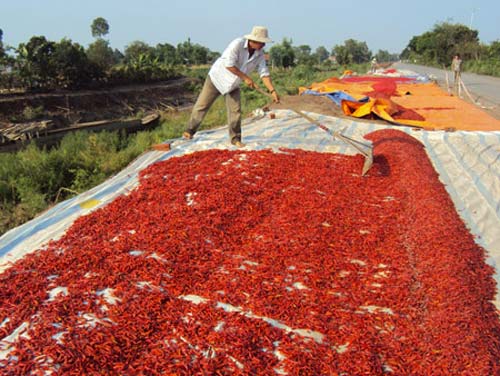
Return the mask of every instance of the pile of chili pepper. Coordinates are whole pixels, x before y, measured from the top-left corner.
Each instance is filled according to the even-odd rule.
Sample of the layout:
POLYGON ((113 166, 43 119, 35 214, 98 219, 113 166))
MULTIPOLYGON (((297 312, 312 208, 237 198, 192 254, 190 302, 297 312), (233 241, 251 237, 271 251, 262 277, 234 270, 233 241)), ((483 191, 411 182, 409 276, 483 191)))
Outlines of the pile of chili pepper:
POLYGON ((26 256, 0 274, 0 366, 4 374, 136 374, 369 375, 492 375, 500 373, 500 321, 492 301, 495 291, 492 267, 485 263, 485 251, 477 245, 459 216, 419 141, 399 131, 383 130, 368 135, 374 146, 374 164, 367 176, 361 177, 362 157, 286 149, 280 152, 212 150, 176 157, 152 165, 141 172, 139 186, 106 206, 76 220, 63 237, 26 256))

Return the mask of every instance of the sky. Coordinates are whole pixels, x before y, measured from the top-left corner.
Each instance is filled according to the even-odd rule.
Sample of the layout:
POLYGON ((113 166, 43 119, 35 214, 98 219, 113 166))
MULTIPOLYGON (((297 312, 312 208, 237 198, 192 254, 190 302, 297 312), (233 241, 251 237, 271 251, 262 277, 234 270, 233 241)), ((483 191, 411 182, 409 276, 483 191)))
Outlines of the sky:
POLYGON ((276 44, 286 38, 291 39, 293 46, 308 45, 314 50, 323 45, 329 52, 336 45, 342 45, 347 38, 365 42, 374 54, 380 49, 399 54, 408 44, 412 37, 432 30, 436 24, 444 22, 461 23, 479 31, 479 40, 487 44, 500 39, 500 0, 416 0, 411 2, 402 0, 369 1, 365 0, 350 1, 330 0, 182 0, 85 0, 81 1, 61 0, 0 0, 0 27, 3 31, 3 44, 15 47, 36 35, 42 35, 53 42, 68 38, 86 47, 93 42, 90 26, 95 18, 102 17, 108 21, 110 31, 106 38, 112 47, 122 50, 133 41, 142 41, 152 46, 162 42, 176 45, 189 39, 214 51, 222 52, 228 43, 235 38, 249 33, 254 25, 268 26, 270 36, 276 44))

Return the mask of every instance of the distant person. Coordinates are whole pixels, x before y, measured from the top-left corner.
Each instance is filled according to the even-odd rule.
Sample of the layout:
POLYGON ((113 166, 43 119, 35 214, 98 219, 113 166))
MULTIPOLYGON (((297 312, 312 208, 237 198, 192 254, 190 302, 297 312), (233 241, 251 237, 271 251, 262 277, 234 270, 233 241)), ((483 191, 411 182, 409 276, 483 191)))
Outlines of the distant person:
POLYGON ((229 129, 230 142, 238 148, 246 146, 241 140, 241 110, 240 85, 242 81, 251 88, 259 88, 249 75, 254 70, 258 71, 261 79, 273 98, 274 102, 279 102, 279 96, 273 85, 264 56, 263 47, 272 40, 268 36, 268 28, 261 26, 254 26, 251 33, 232 41, 212 66, 192 111, 190 119, 183 134, 184 139, 192 139, 209 109, 217 98, 222 94, 225 99, 229 129))
POLYGON ((454 86, 456 90, 459 86, 461 78, 461 69, 462 61, 459 54, 456 54, 453 58, 451 66, 451 68, 454 74, 454 86))
POLYGON ((377 59, 374 57, 371 62, 371 69, 370 71, 372 74, 376 72, 378 65, 377 59))

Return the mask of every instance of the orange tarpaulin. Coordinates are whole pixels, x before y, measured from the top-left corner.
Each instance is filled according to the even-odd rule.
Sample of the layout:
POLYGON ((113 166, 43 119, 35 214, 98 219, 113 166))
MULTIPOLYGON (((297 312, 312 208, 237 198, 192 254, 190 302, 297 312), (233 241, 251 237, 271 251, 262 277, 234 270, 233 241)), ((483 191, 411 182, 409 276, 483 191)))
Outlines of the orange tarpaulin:
POLYGON ((376 116, 392 123, 404 124, 421 127, 428 129, 448 129, 484 131, 500 130, 500 122, 480 109, 455 96, 451 96, 434 83, 411 83, 411 81, 391 78, 377 77, 357 77, 357 82, 350 82, 344 79, 331 78, 319 83, 313 83, 309 88, 299 87, 299 94, 308 89, 323 93, 342 91, 350 95, 357 100, 367 96, 371 98, 368 103, 362 103, 347 101, 342 101, 342 108, 345 114, 359 118, 376 116), (411 116, 413 112, 421 116, 419 117, 411 116), (399 112, 399 119, 393 116, 399 112))
POLYGON ((382 98, 377 98, 365 103, 345 100, 342 101, 342 109, 345 114, 348 115, 359 118, 370 118, 373 113, 379 118, 381 118, 391 123, 397 124, 401 124, 420 127, 427 127, 423 117, 419 116, 419 114, 413 111, 413 113, 409 113, 408 109, 403 108, 390 100, 382 98))
POLYGON ((461 99, 454 96, 422 96, 410 95, 402 97, 392 97, 393 101, 407 108, 413 109, 424 117, 429 127, 436 129, 454 128, 458 130, 489 131, 500 131, 500 122, 477 107, 461 99))

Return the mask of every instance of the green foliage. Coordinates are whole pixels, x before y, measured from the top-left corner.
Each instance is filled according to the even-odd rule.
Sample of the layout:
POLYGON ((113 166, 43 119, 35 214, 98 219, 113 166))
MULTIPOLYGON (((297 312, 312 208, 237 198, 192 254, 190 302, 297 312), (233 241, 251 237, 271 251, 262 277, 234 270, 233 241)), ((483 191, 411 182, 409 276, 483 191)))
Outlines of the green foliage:
POLYGON ((19 169, 17 158, 15 154, 8 154, 4 153, 0 155, 0 205, 5 205, 11 202, 15 201, 16 196, 15 189, 15 185, 17 173, 19 169))
POLYGON ((323 46, 319 46, 315 51, 314 55, 315 61, 316 63, 321 64, 325 62, 329 58, 329 54, 327 49, 323 46))
POLYGON ((500 60, 500 40, 495 40, 497 41, 493 41, 487 49, 486 52, 489 59, 493 59, 500 60))
POLYGON ((97 66, 104 72, 108 71, 112 66, 118 64, 120 60, 117 55, 109 45, 108 41, 101 39, 97 39, 96 41, 90 44, 86 51, 86 54, 90 62, 94 63, 97 66))
POLYGON ((269 53, 272 67, 286 68, 295 66, 295 54, 294 50, 292 46, 292 40, 284 38, 281 44, 277 44, 270 48, 269 53))
POLYGON ((33 107, 29 106, 26 106, 23 111, 23 117, 24 121, 32 121, 40 118, 43 117, 44 113, 44 107, 42 106, 33 107))
POLYGON ((162 44, 157 44, 157 45, 155 49, 155 55, 161 62, 174 65, 175 64, 180 64, 180 59, 177 53, 176 49, 173 45, 166 43, 162 44))
POLYGON ((183 71, 183 74, 189 77, 194 78, 201 82, 203 82, 205 79, 209 71, 209 67, 205 67, 201 66, 202 67, 197 67, 189 68, 183 71))
POLYGON ((54 70, 49 61, 55 50, 55 43, 48 41, 44 36, 33 36, 27 44, 21 43, 17 48, 18 57, 17 61, 19 74, 21 81, 26 87, 31 88, 39 87, 47 84, 50 78, 55 76, 54 70))
POLYGON ((1 63, 3 58, 5 55, 5 50, 3 44, 3 31, 0 27, 0 63, 1 63))
POLYGON ((178 137, 182 134, 186 124, 187 124, 190 113, 188 112, 179 112, 181 113, 173 112, 175 113, 166 114, 159 128, 154 131, 155 135, 155 143, 161 142, 161 141, 178 137))
POLYGON ((478 57, 479 48, 480 48, 477 30, 473 30, 466 26, 461 24, 453 24, 444 22, 434 26, 433 30, 426 32, 419 36, 414 36, 410 41, 408 45, 402 53, 401 56, 406 59, 417 59, 421 62, 440 66, 444 65, 449 66, 454 55, 458 53, 466 60, 478 57))
POLYGON ((0 154, 0 198, 0 206, 2 214, 0 217, 0 231, 3 225, 8 228, 22 223, 36 214, 46 207, 46 193, 45 193, 52 181, 49 176, 49 172, 47 169, 47 160, 38 154, 38 149, 34 146, 29 146, 27 149, 19 153, 15 159, 9 155, 0 154), (11 216, 6 216, 9 211, 11 216))
POLYGON ((318 47, 313 54, 311 48, 307 45, 302 45, 297 47, 294 47, 295 63, 297 66, 304 65, 317 66, 322 65, 326 63, 329 56, 328 50, 323 46, 318 47))
POLYGON ((319 70, 312 65, 299 65, 294 68, 291 75, 292 81, 295 86, 306 86, 315 81, 315 78, 318 71, 319 70))
POLYGON ((169 64, 161 63, 158 58, 151 56, 153 55, 140 54, 135 58, 126 63, 113 66, 109 74, 109 81, 113 83, 124 83, 139 82, 137 83, 167 80, 179 76, 179 71, 176 67, 169 64))
POLYGON ((32 37, 27 44, 20 44, 17 50, 18 56, 16 61, 18 68, 18 72, 21 83, 26 87, 30 89, 76 88, 84 86, 96 78, 100 77, 102 73, 98 68, 89 61, 82 46, 76 43, 72 43, 70 39, 63 39, 58 43, 46 40, 43 36, 41 37, 32 37))
POLYGON ((114 83, 125 82, 145 82, 167 80, 179 75, 179 69, 170 62, 172 56, 168 55, 173 52, 168 45, 162 45, 156 49, 140 41, 136 41, 127 46, 125 52, 124 63, 113 66, 109 75, 109 80, 114 83))
POLYGON ((295 57, 295 61, 296 65, 302 65, 313 64, 315 63, 314 58, 311 54, 311 50, 310 46, 306 45, 301 45, 293 48, 295 57))
POLYGON ((461 24, 453 24, 445 22, 435 25, 432 30, 412 38, 401 54, 401 58, 409 61, 415 63, 433 66, 441 68, 444 66, 449 67, 454 55, 459 53, 463 61, 463 70, 481 74, 500 76, 500 70, 498 67, 498 61, 500 58, 500 41, 493 41, 490 46, 479 44, 478 31, 461 24))
POLYGON ((346 65, 352 62, 351 60, 352 60, 348 50, 347 50, 346 46, 342 45, 337 45, 333 48, 332 52, 332 56, 333 54, 336 58, 337 63, 341 65, 346 65))
POLYGON ((108 41, 100 38, 110 30, 105 19, 97 18, 92 25, 93 32, 97 39, 85 50, 79 45, 63 38, 59 43, 47 40, 44 36, 34 36, 26 43, 21 43, 15 51, 17 56, 13 58, 4 53, 0 42, 0 65, 6 65, 14 67, 14 72, 0 75, 0 87, 12 88, 13 84, 29 90, 44 91, 65 88, 70 89, 132 83, 143 83, 152 81, 167 80, 178 76, 181 68, 186 66, 206 64, 213 62, 220 54, 198 44, 194 44, 189 40, 179 44, 177 48, 167 43, 162 44, 152 47, 141 41, 134 41, 127 46, 123 54, 118 50, 112 50, 108 41))
POLYGON ((91 32, 93 37, 96 38, 101 38, 109 33, 109 25, 107 21, 103 18, 101 17, 97 17, 99 18, 94 19, 91 25, 91 32))
POLYGON ((349 39, 344 42, 344 45, 336 45, 333 49, 332 54, 336 56, 337 62, 342 65, 353 64, 358 64, 368 62, 371 58, 372 54, 367 45, 366 42, 361 42, 353 39, 349 39))
POLYGON ((397 55, 390 54, 387 50, 379 50, 375 56, 375 57, 379 63, 382 62, 391 62, 397 60, 397 55))
POLYGON ((124 62, 129 63, 135 60, 140 59, 140 55, 148 58, 154 58, 155 53, 155 49, 146 43, 142 41, 134 41, 126 46, 124 53, 124 62))
POLYGON ((59 88, 78 88, 86 86, 96 79, 100 78, 103 74, 101 69, 96 65, 90 62, 82 46, 67 39, 62 39, 59 43, 55 45, 55 50, 52 58, 50 62, 53 66, 55 74, 49 81, 52 87, 59 88))
MULTIPOLYGON (((34 144, 30 144, 27 148, 14 154, 0 154, 0 220, 0 233, 30 219, 53 203, 60 189, 64 187, 73 191, 83 192, 103 182, 106 178, 122 169, 134 158, 147 148, 146 143, 135 145, 131 142, 128 148, 128 138, 117 133, 97 133, 77 132, 68 135, 63 139, 59 147, 48 151, 37 148, 34 144)), ((68 193, 64 190, 62 198, 67 197, 68 193)))
POLYGON ((188 40, 182 43, 178 44, 177 49, 177 53, 178 59, 182 64, 189 65, 198 65, 210 63, 211 59, 210 51, 209 49, 198 44, 193 44, 188 37, 188 40))
POLYGON ((495 76, 500 77, 500 59, 485 59, 483 60, 474 60, 466 61, 463 65, 463 69, 469 71, 474 72, 480 74, 495 76))

